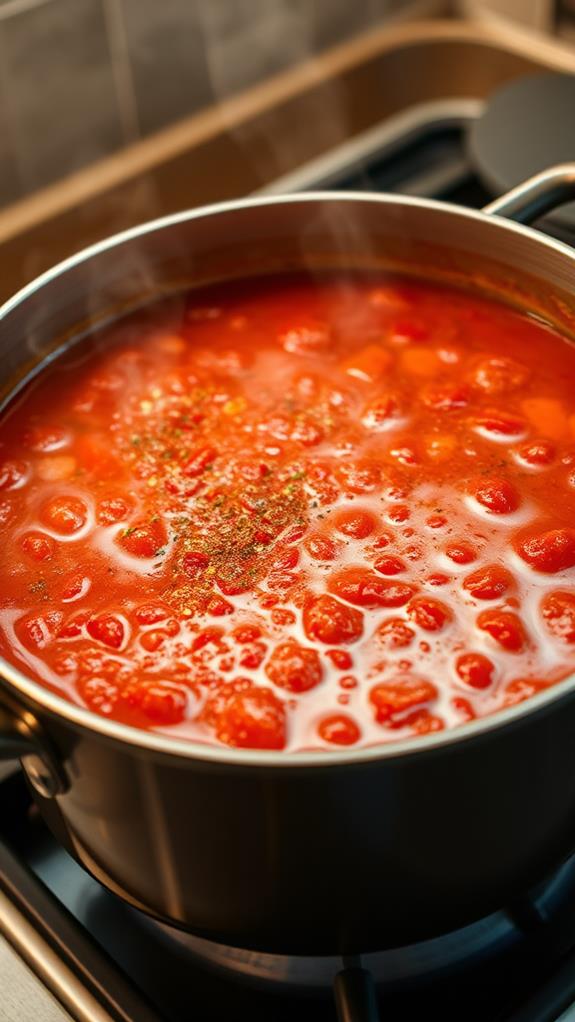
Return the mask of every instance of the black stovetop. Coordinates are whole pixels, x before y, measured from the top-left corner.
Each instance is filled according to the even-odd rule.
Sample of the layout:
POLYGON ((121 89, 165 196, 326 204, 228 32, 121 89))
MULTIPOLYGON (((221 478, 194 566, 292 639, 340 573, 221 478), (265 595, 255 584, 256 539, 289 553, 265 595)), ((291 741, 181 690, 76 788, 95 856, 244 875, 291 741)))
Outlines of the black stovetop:
MULTIPOLYGON (((368 1009, 346 1014, 340 1001, 338 1017, 332 985, 298 985, 261 980, 270 963, 266 956, 238 956, 245 970, 260 976, 257 982, 205 961, 102 888, 57 845, 33 806, 20 773, 0 783, 0 889, 98 1001, 115 1022, 303 1022, 375 1022, 376 1014, 368 1009)), ((564 867, 560 877, 519 904, 510 906, 472 930, 472 939, 463 932, 440 943, 380 957, 366 955, 361 963, 376 975, 378 1013, 382 1021, 441 1018, 443 1022, 555 1022, 575 1001, 575 860, 564 867), (404 981, 397 978, 405 962, 416 958, 418 965, 404 981), (454 949, 470 940, 473 952, 460 962, 454 949)), ((473 118, 468 111, 447 116, 436 110, 403 137, 344 150, 321 168, 300 174, 298 188, 368 189, 420 194, 479 208, 492 198, 475 172, 467 152, 466 136, 473 118)), ((543 228, 575 244, 575 231, 546 220, 543 228)))

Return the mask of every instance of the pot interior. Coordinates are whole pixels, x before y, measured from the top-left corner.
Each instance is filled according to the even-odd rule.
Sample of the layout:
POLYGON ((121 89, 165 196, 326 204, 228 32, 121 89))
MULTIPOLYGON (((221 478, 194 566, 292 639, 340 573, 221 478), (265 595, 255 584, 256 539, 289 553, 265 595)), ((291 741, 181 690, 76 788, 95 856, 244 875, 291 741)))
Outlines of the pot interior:
POLYGON ((0 341, 3 365, 0 397, 8 397, 19 380, 67 342, 161 296, 229 279, 305 270, 311 274, 324 269, 386 271, 439 280, 501 298, 540 317, 569 336, 575 336, 575 299, 572 288, 575 258, 567 246, 512 223, 432 201, 348 193, 309 195, 250 200, 179 214, 133 230, 92 247, 34 281, 0 310, 0 341))
MULTIPOLYGON (((221 281, 303 270, 311 275, 324 270, 390 272, 437 280, 502 299, 541 318, 570 338, 575 337, 575 296, 570 292, 575 256, 566 246, 529 229, 478 213, 425 200, 333 193, 246 201, 181 214, 140 228, 97 245, 38 279, 0 310, 0 343, 4 368, 0 394, 6 401, 31 371, 70 342, 79 342, 95 329, 161 297, 221 281)), ((565 691, 561 683, 545 702, 565 691)))

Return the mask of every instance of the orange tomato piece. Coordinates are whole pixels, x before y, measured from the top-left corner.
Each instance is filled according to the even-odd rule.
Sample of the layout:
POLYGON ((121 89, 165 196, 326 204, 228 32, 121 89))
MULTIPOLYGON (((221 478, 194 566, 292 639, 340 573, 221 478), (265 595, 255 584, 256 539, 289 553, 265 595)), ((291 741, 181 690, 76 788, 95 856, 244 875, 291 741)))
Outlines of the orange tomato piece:
POLYGON ((436 351, 431 348, 423 346, 411 346, 402 350, 400 358, 400 365, 404 372, 420 377, 431 377, 437 374, 444 367, 436 351))
POLYGON ((543 436, 556 440, 563 438, 568 433, 569 424, 565 407, 562 401, 556 398, 544 397, 539 398, 529 398, 522 401, 521 408, 527 419, 537 432, 543 436))
POLYGON ((390 368, 393 360, 389 351, 377 344, 371 344, 345 359, 341 364, 342 370, 349 375, 365 382, 376 382, 384 376, 390 368))

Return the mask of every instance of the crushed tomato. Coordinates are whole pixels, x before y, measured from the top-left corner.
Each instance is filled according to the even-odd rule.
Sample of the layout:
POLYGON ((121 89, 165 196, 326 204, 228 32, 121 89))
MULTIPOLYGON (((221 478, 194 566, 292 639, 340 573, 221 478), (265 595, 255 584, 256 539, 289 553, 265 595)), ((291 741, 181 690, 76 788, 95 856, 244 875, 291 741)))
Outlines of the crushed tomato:
POLYGON ((247 281, 189 293, 127 317, 43 368, 0 419, 0 648, 4 656, 48 687, 104 717, 202 742, 261 749, 341 749, 440 732, 530 698, 575 669, 575 350, 560 335, 502 304, 439 285, 369 276, 286 277, 247 281))

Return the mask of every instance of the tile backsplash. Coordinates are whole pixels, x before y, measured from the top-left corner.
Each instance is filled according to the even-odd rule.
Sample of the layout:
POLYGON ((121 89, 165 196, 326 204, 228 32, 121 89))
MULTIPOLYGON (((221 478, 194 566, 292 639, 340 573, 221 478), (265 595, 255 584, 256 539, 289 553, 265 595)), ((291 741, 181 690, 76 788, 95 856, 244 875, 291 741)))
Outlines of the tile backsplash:
POLYGON ((112 71, 110 63, 106 27, 100 0, 54 0, 30 8, 23 13, 0 21, 3 99, 4 120, 9 124, 8 139, 14 154, 18 176, 23 192, 33 190, 74 170, 122 144, 122 136, 112 71))
POLYGON ((0 205, 15 200, 188 115, 220 97, 238 91, 368 27, 409 4, 409 0, 0 0, 0 205))

